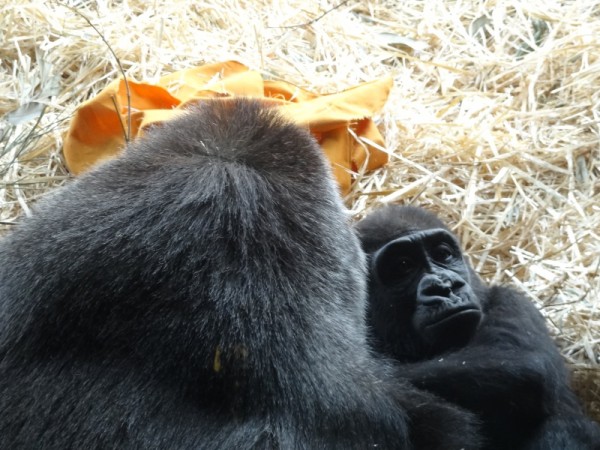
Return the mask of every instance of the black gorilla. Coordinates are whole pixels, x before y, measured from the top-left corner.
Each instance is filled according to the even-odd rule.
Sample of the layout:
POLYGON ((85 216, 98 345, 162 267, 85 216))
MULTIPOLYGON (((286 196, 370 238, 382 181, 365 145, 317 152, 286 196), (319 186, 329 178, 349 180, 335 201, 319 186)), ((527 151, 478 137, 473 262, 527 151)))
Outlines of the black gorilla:
POLYGON ((422 209, 413 207, 389 206, 375 212, 355 225, 364 249, 370 257, 370 271, 368 321, 372 329, 374 344, 377 350, 404 363, 401 370, 415 385, 479 414, 483 421, 487 449, 600 449, 600 430, 598 425, 585 417, 577 400, 569 385, 568 373, 560 355, 549 335, 542 316, 524 296, 511 288, 496 286, 487 288, 464 259, 457 239, 436 216, 422 209))
POLYGON ((111 449, 358 448, 406 448, 455 449, 478 446, 474 415, 401 381, 393 366, 372 355, 365 336, 366 272, 360 245, 347 220, 327 164, 311 136, 253 100, 209 101, 178 119, 153 130, 126 150, 123 156, 96 169, 41 203, 36 213, 0 243, 0 449, 111 449))

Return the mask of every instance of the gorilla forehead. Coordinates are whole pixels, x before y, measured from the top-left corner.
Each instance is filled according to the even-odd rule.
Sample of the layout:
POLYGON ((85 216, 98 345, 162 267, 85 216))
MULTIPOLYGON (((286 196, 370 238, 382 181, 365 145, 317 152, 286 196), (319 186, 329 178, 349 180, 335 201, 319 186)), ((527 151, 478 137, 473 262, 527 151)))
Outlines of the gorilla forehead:
POLYGON ((442 228, 435 228, 431 229, 421 230, 410 229, 400 232, 399 230, 399 236, 387 245, 395 243, 401 244, 405 243, 426 245, 436 244, 442 242, 449 243, 456 247, 458 244, 455 237, 449 230, 442 228))
POLYGON ((439 219, 435 214, 420 208, 411 206, 390 205, 373 212, 356 224, 355 228, 361 240, 363 248, 367 253, 371 253, 377 250, 387 243, 403 236, 425 230, 439 229, 443 230, 450 231, 444 222, 439 219))

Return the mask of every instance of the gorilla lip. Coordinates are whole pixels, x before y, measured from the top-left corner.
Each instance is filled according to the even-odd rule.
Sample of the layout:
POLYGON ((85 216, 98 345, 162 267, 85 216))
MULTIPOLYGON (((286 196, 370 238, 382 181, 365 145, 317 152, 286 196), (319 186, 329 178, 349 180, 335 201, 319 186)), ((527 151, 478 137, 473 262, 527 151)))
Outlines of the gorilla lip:
POLYGON ((474 313, 480 313, 479 309, 470 306, 466 306, 461 308, 452 309, 449 314, 445 314, 440 318, 434 321, 427 324, 424 328, 428 328, 444 324, 445 322, 453 320, 458 317, 463 316, 470 315, 474 313))

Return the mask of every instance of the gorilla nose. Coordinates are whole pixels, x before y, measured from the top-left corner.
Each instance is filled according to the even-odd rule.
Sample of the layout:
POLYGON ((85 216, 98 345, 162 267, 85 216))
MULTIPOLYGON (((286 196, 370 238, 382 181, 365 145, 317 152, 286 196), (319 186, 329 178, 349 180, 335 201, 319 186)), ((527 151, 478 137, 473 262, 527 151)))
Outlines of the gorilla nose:
POLYGON ((421 303, 437 303, 442 302, 450 297, 453 289, 453 284, 451 280, 439 277, 435 275, 426 275, 420 281, 418 289, 418 298, 421 303))

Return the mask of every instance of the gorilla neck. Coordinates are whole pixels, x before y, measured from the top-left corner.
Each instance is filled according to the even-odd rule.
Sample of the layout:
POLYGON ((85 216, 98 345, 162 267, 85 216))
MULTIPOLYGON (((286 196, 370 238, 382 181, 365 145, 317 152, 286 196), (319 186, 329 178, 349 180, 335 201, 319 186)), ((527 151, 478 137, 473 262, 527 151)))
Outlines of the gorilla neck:
POLYGON ((423 361, 437 357, 454 351, 463 347, 468 344, 468 339, 464 340, 458 340, 441 343, 431 344, 425 342, 421 339, 416 339, 412 336, 398 332, 400 333, 389 334, 385 337, 381 336, 375 336, 375 345, 378 350, 398 361, 407 363, 423 361), (402 342, 402 345, 390 345, 390 342, 402 342))

